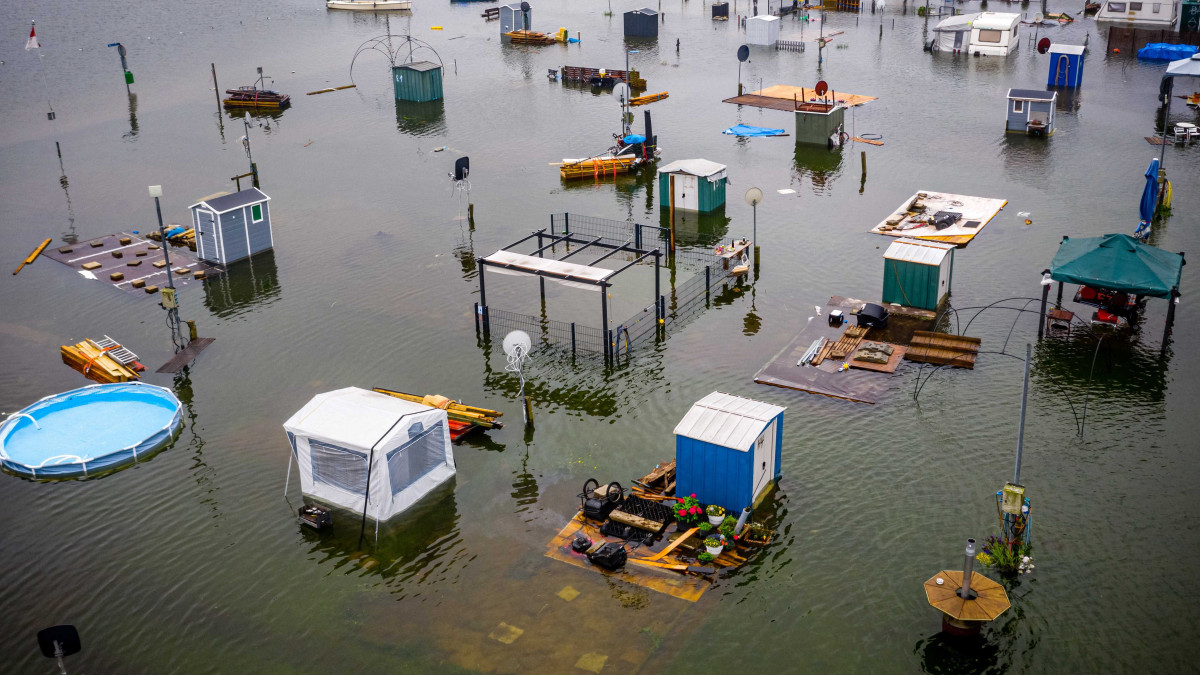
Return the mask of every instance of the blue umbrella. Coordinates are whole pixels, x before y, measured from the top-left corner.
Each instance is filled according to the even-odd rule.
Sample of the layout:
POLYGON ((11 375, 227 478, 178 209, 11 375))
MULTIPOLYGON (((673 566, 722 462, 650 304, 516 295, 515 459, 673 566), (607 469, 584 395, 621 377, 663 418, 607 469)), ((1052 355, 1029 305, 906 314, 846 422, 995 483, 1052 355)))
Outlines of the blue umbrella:
POLYGON ((1140 221, 1136 236, 1143 237, 1147 234, 1154 216, 1157 207, 1158 187, 1157 181, 1159 164, 1159 160, 1156 158, 1151 160, 1145 175, 1146 181, 1139 207, 1140 221))

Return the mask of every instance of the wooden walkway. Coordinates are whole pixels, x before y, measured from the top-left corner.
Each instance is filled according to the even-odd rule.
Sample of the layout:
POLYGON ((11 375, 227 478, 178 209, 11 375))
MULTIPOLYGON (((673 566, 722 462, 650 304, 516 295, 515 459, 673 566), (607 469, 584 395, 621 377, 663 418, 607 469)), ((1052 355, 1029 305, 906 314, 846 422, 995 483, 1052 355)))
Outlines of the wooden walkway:
POLYGON ((177 353, 165 364, 156 370, 157 373, 169 373, 174 374, 179 372, 198 356, 200 352, 216 340, 213 338, 198 338, 191 341, 184 349, 177 353))

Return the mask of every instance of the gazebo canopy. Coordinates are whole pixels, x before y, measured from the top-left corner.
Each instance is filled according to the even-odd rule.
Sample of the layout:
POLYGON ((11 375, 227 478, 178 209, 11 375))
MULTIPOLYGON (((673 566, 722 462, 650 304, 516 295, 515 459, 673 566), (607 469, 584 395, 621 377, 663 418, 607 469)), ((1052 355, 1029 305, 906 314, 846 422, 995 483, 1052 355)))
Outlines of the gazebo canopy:
POLYGON ((1087 285, 1114 291, 1154 297, 1169 298, 1173 289, 1179 287, 1184 259, 1183 253, 1173 253, 1145 244, 1126 234, 1109 234, 1101 237, 1083 238, 1064 238, 1051 264, 1050 273, 1053 280, 1087 285))

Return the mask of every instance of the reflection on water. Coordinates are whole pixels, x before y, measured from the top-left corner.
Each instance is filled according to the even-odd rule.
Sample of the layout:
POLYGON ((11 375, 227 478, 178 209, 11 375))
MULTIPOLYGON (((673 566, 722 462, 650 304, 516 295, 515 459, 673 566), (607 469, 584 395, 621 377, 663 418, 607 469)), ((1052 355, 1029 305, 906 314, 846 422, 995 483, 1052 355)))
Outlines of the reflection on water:
POLYGON ((268 304, 277 300, 281 291, 278 279, 278 273, 273 250, 269 250, 228 266, 226 274, 204 280, 204 305, 215 315, 221 317, 235 316, 257 306, 268 304))
POLYGON ((130 141, 136 141, 138 135, 137 104, 137 94, 130 92, 128 95, 128 103, 130 131, 122 135, 123 140, 130 141))
POLYGON ((844 157, 844 149, 829 149, 818 145, 795 143, 793 173, 796 180, 802 182, 806 178, 811 180, 813 192, 818 195, 822 195, 831 189, 832 185, 841 174, 844 157))
POLYGON ((197 423, 198 416, 194 407, 194 396, 189 366, 185 366, 183 370, 173 377, 173 390, 183 406, 183 415, 190 438, 189 444, 191 451, 192 462, 190 468, 190 473, 198 488, 199 502, 208 508, 211 517, 216 518, 222 515, 217 499, 218 487, 215 482, 216 470, 209 466, 204 456, 205 442, 200 434, 202 426, 197 423))
POLYGON ((443 99, 427 102, 395 101, 397 129, 402 133, 414 136, 430 136, 444 134, 447 130, 445 122, 445 103, 443 99))
POLYGON ((72 245, 76 244, 79 239, 76 229, 75 218, 73 207, 69 190, 69 181, 66 175, 62 156, 61 147, 56 141, 56 146, 60 167, 60 174, 59 183, 65 195, 67 209, 68 227, 66 231, 61 234, 61 241, 67 244, 72 245))
POLYGON ((322 530, 315 530, 297 521, 295 526, 321 566, 329 565, 344 574, 356 573, 376 575, 388 581, 393 593, 407 595, 406 583, 417 575, 428 574, 446 562, 443 558, 460 547, 461 541, 457 527, 460 518, 454 493, 456 479, 452 478, 427 494, 409 509, 377 527, 375 522, 368 519, 360 548, 361 513, 333 507, 333 525, 322 530))
MULTIPOLYGON (((1045 184, 1049 177, 1046 170, 1047 159, 1054 143, 1054 137, 1036 137, 1021 133, 1012 133, 1004 132, 1000 142, 1000 154, 1003 161, 1006 175, 1014 181, 1030 185, 1041 186, 1045 184)), ((995 220, 1001 220, 1000 215, 995 220)))
POLYGON ((1078 113, 1082 104, 1082 93, 1081 88, 1075 87, 1055 87, 1051 86, 1046 89, 1057 92, 1056 105, 1056 110, 1060 112, 1071 114, 1078 113))
MULTIPOLYGON (((1049 338, 1035 344, 1034 357, 1035 372, 1039 377, 1047 376, 1052 384, 1074 400, 1088 395, 1092 398, 1102 398, 1112 403, 1124 402, 1128 404, 1149 403, 1162 404, 1164 396, 1170 360, 1170 350, 1167 356, 1161 356, 1156 344, 1143 345, 1134 340, 1107 336, 1098 343, 1096 339, 1083 333, 1075 333, 1069 338, 1049 338)), ((1154 329, 1161 331, 1161 323, 1154 322, 1154 329)))
POLYGON ((696 246, 707 248, 715 247, 729 236, 729 227, 732 221, 731 217, 726 216, 726 206, 724 205, 709 213, 676 210, 672 212, 668 209, 660 209, 659 227, 668 228, 674 226, 677 247, 696 246))

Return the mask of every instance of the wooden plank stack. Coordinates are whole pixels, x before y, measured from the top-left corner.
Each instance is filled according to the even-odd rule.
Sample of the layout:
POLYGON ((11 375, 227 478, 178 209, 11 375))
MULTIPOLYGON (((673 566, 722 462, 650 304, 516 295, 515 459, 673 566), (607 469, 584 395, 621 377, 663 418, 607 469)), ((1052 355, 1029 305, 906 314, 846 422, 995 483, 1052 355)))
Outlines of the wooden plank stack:
POLYGON ((972 369, 981 345, 981 338, 925 331, 916 331, 905 355, 906 360, 942 365, 949 365, 972 369))
POLYGON ((123 365, 90 339, 86 339, 74 345, 63 345, 60 349, 63 362, 92 380, 101 383, 125 382, 140 379, 140 375, 131 367, 123 365))
POLYGON ((464 422, 486 428, 500 428, 504 425, 496 419, 502 416, 502 412, 467 405, 438 396, 424 396, 405 393, 376 387, 373 391, 405 400, 446 410, 448 419, 455 421, 464 422))
POLYGON ((637 165, 637 158, 631 154, 626 156, 585 159, 577 162, 565 163, 560 167, 560 177, 564 179, 597 178, 612 176, 630 171, 637 165))

